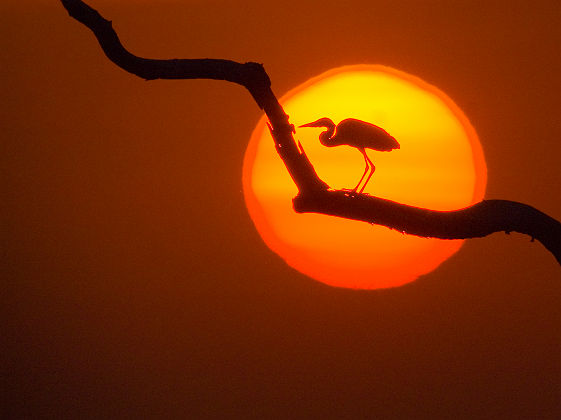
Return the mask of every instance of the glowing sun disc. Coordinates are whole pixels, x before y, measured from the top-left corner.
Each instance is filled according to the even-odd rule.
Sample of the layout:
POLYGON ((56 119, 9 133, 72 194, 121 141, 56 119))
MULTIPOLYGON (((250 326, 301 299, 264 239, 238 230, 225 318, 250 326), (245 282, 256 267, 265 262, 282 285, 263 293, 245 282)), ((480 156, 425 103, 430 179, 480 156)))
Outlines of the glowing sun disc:
MULTIPOLYGON (((388 152, 367 151, 377 169, 364 192, 373 195, 406 204, 437 210, 452 210, 466 207, 483 199, 486 182, 486 167, 480 142, 474 129, 457 105, 441 91, 418 78, 388 67, 377 65, 357 65, 333 69, 305 82, 285 95, 279 100, 295 127, 327 116, 337 124, 345 118, 355 118, 380 126, 397 139, 402 148, 388 152)), ((431 272, 460 248, 463 242, 423 238, 403 234, 384 227, 325 215, 294 213, 292 199, 298 191, 277 153, 263 116, 253 132, 245 155, 243 169, 243 190, 249 213, 265 243, 295 269, 317 280, 333 286, 368 289, 395 287, 414 280, 421 275, 431 272)), ((322 130, 317 128, 299 128, 295 134, 321 178, 335 189, 354 188, 364 169, 364 159, 356 149, 346 146, 327 148, 320 144, 318 137, 322 130)))

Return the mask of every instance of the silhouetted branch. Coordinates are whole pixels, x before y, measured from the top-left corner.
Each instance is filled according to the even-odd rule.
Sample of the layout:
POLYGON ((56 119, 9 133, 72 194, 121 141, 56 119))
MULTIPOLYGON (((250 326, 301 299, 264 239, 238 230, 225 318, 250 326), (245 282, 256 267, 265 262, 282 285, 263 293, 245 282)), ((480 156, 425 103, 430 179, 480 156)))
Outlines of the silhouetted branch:
POLYGON ((483 237, 496 232, 517 232, 530 235, 532 239, 538 239, 556 258, 561 265, 561 223, 536 209, 525 204, 506 200, 484 200, 472 206, 454 211, 437 211, 410 206, 363 194, 351 194, 347 191, 323 191, 317 194, 299 194, 293 201, 295 211, 301 213, 310 212, 336 216, 386 226, 401 232, 418 236, 445 239, 463 239, 483 237))
POLYGON ((332 191, 317 175, 305 153, 299 149, 293 137, 294 127, 289 123, 288 118, 271 89, 271 82, 262 65, 254 62, 240 63, 228 60, 212 59, 181 59, 157 60, 138 57, 127 51, 122 45, 110 21, 106 20, 95 10, 80 0, 61 0, 69 15, 88 27, 94 34, 107 57, 118 66, 129 72, 147 80, 162 79, 212 79, 229 81, 245 87, 268 117, 277 152, 286 166, 299 191, 293 202, 296 213, 313 212, 382 225, 412 235, 445 239, 463 239, 481 237, 500 231, 525 233, 541 242, 561 264, 561 223, 532 207, 521 203, 503 200, 485 200, 470 207, 456 211, 442 212, 414 207, 363 194, 350 194, 346 191, 332 191))
POLYGON ((118 66, 127 71, 146 80, 163 79, 207 79, 224 80, 244 86, 267 115, 272 126, 276 149, 300 191, 327 189, 327 184, 320 180, 305 153, 301 153, 292 136, 294 127, 288 123, 288 117, 270 88, 270 80, 262 65, 254 62, 240 63, 228 60, 216 59, 179 59, 159 60, 142 58, 132 54, 124 48, 112 26, 112 22, 103 18, 96 10, 79 0, 61 0, 69 15, 89 28, 94 34, 107 57, 118 66))

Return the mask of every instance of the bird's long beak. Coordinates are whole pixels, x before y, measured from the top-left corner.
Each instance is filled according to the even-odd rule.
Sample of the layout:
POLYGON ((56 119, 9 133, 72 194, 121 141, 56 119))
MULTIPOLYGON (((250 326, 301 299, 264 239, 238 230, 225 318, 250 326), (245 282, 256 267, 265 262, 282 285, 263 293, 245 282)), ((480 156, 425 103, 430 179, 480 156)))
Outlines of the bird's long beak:
POLYGON ((316 120, 316 121, 305 124, 299 126, 299 128, 302 127, 322 127, 325 125, 319 124, 319 121, 321 120, 316 120))

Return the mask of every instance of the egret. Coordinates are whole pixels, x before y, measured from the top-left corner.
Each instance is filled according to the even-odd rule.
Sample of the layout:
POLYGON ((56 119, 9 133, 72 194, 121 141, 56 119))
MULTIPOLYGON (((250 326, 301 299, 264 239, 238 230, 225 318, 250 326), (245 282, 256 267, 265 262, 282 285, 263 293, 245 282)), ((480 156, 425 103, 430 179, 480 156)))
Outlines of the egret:
POLYGON ((328 118, 321 118, 313 122, 299 126, 302 127, 325 127, 328 129, 319 135, 319 139, 322 145, 329 147, 344 145, 348 145, 357 148, 362 154, 365 160, 366 167, 363 174, 355 188, 351 192, 356 192, 359 186, 364 179, 370 167, 370 172, 359 192, 361 194, 375 171, 375 167, 367 154, 365 149, 370 149, 380 151, 389 151, 400 148, 399 143, 388 133, 383 129, 373 124, 360 120, 351 118, 343 120, 336 126, 332 120, 328 118))

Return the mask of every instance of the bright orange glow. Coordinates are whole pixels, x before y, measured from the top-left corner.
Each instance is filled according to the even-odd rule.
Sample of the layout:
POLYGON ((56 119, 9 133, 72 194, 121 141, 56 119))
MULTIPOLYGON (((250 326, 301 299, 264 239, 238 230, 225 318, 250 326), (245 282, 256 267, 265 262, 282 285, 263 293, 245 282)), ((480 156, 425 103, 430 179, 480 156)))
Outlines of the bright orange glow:
MULTIPOLYGON (((475 131, 460 109, 443 92, 417 78, 397 70, 377 65, 360 65, 334 69, 304 83, 281 98, 280 102, 296 127, 323 117, 330 117, 336 124, 346 118, 360 119, 380 126, 398 140, 402 148, 389 152, 367 151, 377 169, 364 192, 410 205, 439 210, 451 210, 465 207, 483 199, 486 182, 486 168, 480 143, 475 131)), ((243 181, 246 204, 257 229, 266 244, 292 267, 317 280, 333 286, 368 289, 395 287, 411 281, 435 268, 459 249, 463 242, 421 238, 402 234, 384 227, 335 217, 313 214, 296 214, 292 208, 292 199, 298 191, 277 153, 263 117, 253 132, 244 158, 243 181)), ((334 189, 354 188, 364 169, 364 159, 357 150, 349 146, 325 147, 317 140, 322 128, 299 128, 294 136, 302 145, 320 177, 334 189)))

